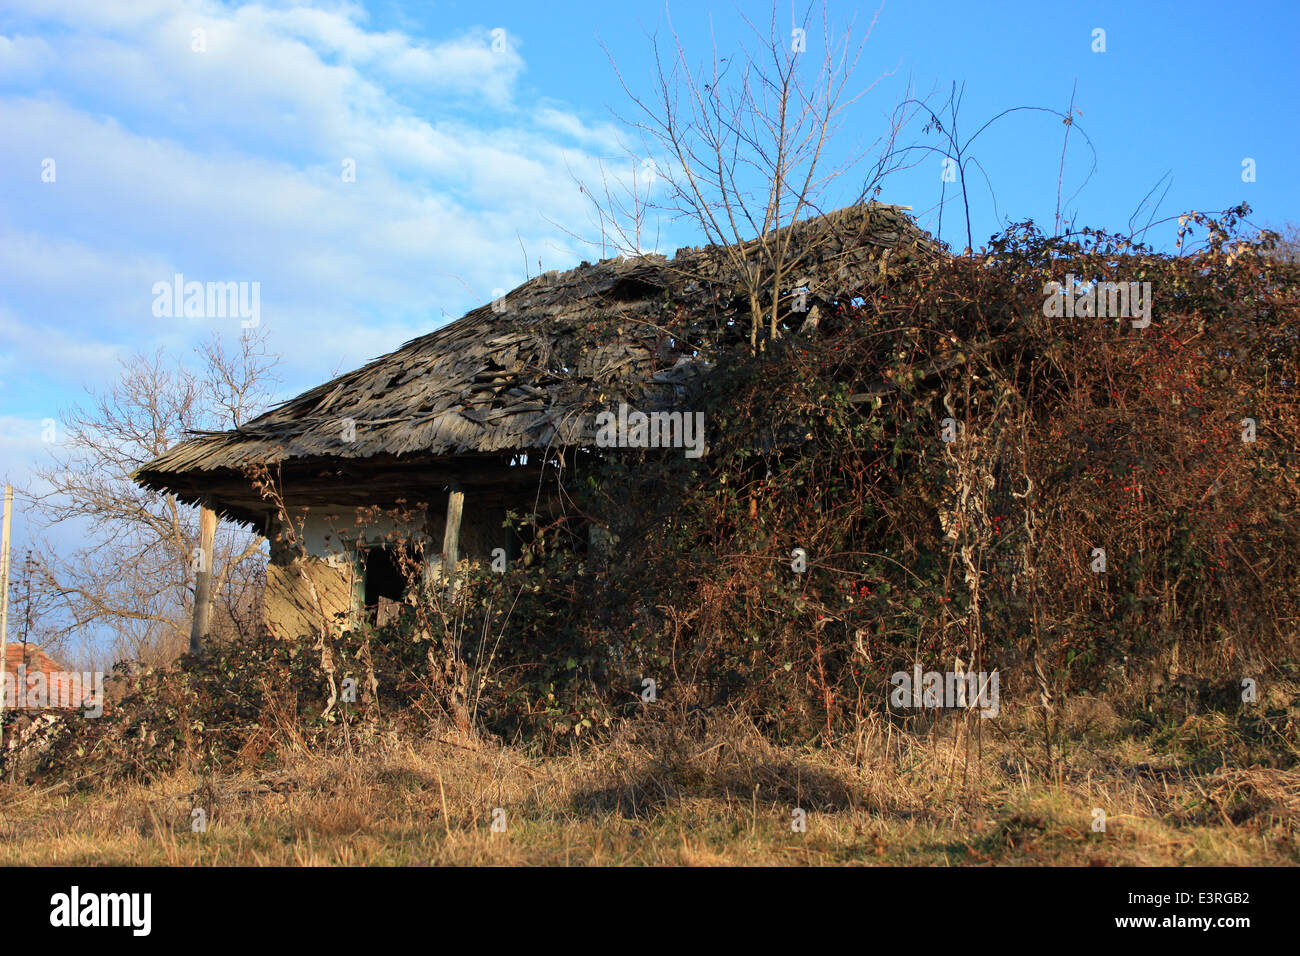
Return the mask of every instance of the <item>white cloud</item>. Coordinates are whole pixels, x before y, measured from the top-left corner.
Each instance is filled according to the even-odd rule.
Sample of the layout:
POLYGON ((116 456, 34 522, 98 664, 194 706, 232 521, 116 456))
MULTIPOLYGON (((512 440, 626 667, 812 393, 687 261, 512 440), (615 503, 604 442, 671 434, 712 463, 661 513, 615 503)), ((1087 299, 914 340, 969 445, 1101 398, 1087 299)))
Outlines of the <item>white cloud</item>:
POLYGON ((396 31, 382 33, 368 32, 351 18, 332 12, 301 7, 283 11, 254 7, 247 12, 247 18, 283 35, 299 38, 324 55, 337 55, 354 66, 372 68, 389 79, 433 88, 452 89, 460 93, 477 93, 496 104, 508 101, 517 77, 525 65, 518 51, 518 38, 505 34, 499 43, 488 28, 431 45, 421 44, 396 31))
MULTIPOLYGON (((373 326, 366 358, 486 301, 492 289, 524 280, 521 240, 529 254, 528 269, 564 267, 589 252, 572 249, 553 223, 582 222, 585 204, 569 175, 592 176, 596 165, 587 148, 607 149, 615 142, 608 127, 589 126, 552 104, 539 109, 507 103, 523 64, 515 38, 496 54, 486 29, 427 44, 395 32, 369 32, 356 9, 321 10, 158 3, 149 6, 58 3, 37 7, 36 19, 59 22, 48 43, 64 65, 57 92, 0 97, 0 127, 15 133, 0 142, 0 176, 19 187, 0 203, 10 227, 0 234, 0 303, 35 329, 34 312, 106 355, 118 345, 182 344, 211 330, 155 321, 147 311, 150 287, 178 272, 201 281, 249 280, 261 282, 263 319, 273 328, 272 347, 291 353, 289 374, 310 375, 339 362, 338 344, 358 345, 355 328, 373 326), (436 106, 418 113, 404 104, 402 84, 418 84, 436 106), (47 155, 57 161, 57 182, 40 182, 40 162, 47 155), (206 29, 207 53, 190 51, 190 29, 206 29), (343 159, 356 162, 356 183, 344 183, 340 175, 343 159)), ((8 340, 17 361, 35 344, 10 330, 8 340)))
POLYGON ((561 133, 573 141, 593 149, 600 155, 607 157, 623 157, 628 155, 626 138, 619 135, 616 128, 610 123, 589 124, 573 113, 550 106, 542 106, 535 111, 536 122, 539 127, 561 133))
POLYGON ((39 37, 19 35, 11 37, 0 35, 0 77, 13 77, 34 76, 43 73, 54 60, 53 52, 47 43, 39 37))
MULTIPOLYGON (((0 402, 9 407, 18 400, 15 389, 29 387, 31 379, 38 377, 61 378, 70 383, 103 384, 115 372, 120 349, 111 343, 91 340, 56 323, 35 318, 19 318, 7 309, 0 307, 0 402)), ((48 407, 42 410, 42 417, 57 417, 59 406, 52 399, 48 407)), ((74 392, 67 395, 73 401, 81 397, 74 392)))

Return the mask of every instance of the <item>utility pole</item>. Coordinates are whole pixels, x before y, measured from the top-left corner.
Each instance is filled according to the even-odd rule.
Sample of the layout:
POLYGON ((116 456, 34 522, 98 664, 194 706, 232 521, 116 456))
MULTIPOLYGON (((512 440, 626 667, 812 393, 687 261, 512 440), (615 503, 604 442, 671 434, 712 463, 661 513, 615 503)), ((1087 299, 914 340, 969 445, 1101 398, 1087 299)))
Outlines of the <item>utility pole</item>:
MULTIPOLYGON (((10 537, 13 495, 12 487, 7 483, 4 488, 3 517, 0 526, 0 756, 3 752, 4 689, 7 673, 7 628, 10 552, 10 537)), ((17 697, 17 688, 15 679, 15 700, 17 697)))
POLYGON ((24 662, 26 659, 26 648, 31 622, 31 595, 32 571, 33 563, 30 547, 26 553, 24 569, 24 585, 25 589, 23 633, 22 640, 24 647, 24 662))

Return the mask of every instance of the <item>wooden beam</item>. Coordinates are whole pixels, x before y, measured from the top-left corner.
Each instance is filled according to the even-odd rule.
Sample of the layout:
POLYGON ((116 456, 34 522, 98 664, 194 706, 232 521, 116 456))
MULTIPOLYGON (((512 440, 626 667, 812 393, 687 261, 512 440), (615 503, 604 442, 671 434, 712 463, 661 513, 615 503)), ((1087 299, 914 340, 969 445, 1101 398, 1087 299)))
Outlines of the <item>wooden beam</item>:
POLYGON ((443 577, 449 593, 453 586, 458 560, 459 535, 464 503, 464 494, 458 485, 452 485, 449 493, 443 545, 443 577))
POLYGON ((189 649, 190 654, 198 656, 209 632, 211 611, 211 581, 215 534, 217 519, 216 513, 205 503, 200 512, 200 537, 198 553, 195 557, 196 579, 194 599, 194 609, 189 649))

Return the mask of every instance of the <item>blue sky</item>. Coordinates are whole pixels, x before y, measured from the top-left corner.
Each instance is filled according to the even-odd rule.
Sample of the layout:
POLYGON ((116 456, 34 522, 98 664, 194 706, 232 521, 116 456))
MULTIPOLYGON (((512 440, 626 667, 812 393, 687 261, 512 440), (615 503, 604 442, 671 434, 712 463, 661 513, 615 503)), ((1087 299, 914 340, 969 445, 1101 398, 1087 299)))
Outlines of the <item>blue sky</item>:
MULTIPOLYGON (((242 4, 174 0, 4 0, 0 19, 0 474, 21 484, 42 455, 41 422, 113 380, 119 355, 162 347, 182 352, 215 331, 237 337, 238 321, 154 316, 152 287, 177 273, 202 281, 257 281, 271 347, 282 354, 285 398, 432 329, 524 280, 526 267, 566 268, 597 256, 568 233, 587 231, 589 216, 573 178, 594 181, 601 161, 627 165, 626 137, 612 112, 628 108, 602 44, 634 87, 648 89, 652 74, 646 34, 667 25, 663 3, 503 3, 242 4), (342 160, 356 160, 356 182, 342 181, 342 160), (41 180, 46 159, 55 160, 55 181, 41 180), (504 49, 491 49, 494 29, 505 30, 504 49), (193 50, 194 29, 204 30, 205 50, 193 50)), ((1097 170, 1066 210, 1076 224, 1123 230, 1152 187, 1169 185, 1156 218, 1250 202, 1260 227, 1300 220, 1295 174, 1300 137, 1294 122, 1300 18, 1294 3, 887 3, 881 10, 856 75, 864 87, 880 80, 855 107, 836 144, 844 151, 869 143, 907 87, 940 103, 954 81, 966 87, 960 122, 968 133, 1004 108, 1029 105, 1065 110, 1071 95, 1096 152, 1097 170), (1242 161, 1255 160, 1256 181, 1242 182, 1242 161), (1095 29, 1105 30, 1105 52, 1093 52, 1095 29)), ((972 148, 993 187, 972 169, 973 229, 977 246, 1007 221, 1031 218, 1052 226, 1064 126, 1046 114, 1018 114, 989 129, 972 148)), ((745 34, 741 13, 763 21, 770 5, 697 2, 667 8, 688 51, 733 51, 745 34)), ((923 227, 936 228, 941 168, 938 156, 888 181, 881 199, 914 207, 923 227)), ((1093 160, 1075 132, 1065 168, 1065 193, 1078 190, 1093 160)), ((876 8, 831 2, 829 21, 865 29, 876 8)), ((942 237, 962 247, 959 208, 948 206, 942 237)), ((665 252, 700 239, 679 225, 665 231, 665 252)), ((915 124, 904 140, 938 144, 915 124)), ((1147 237, 1167 249, 1172 228, 1147 237)), ((26 540, 20 509, 14 549, 26 540)))

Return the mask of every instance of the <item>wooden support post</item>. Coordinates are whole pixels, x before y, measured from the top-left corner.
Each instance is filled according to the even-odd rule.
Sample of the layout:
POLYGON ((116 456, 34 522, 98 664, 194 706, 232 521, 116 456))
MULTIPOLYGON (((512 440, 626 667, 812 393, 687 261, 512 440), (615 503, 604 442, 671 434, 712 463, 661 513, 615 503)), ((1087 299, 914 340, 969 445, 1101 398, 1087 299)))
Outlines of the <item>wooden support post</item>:
POLYGON ((459 535, 464 503, 464 494, 457 485, 452 485, 449 494, 443 545, 443 577, 449 594, 453 592, 455 575, 458 562, 459 535))
POLYGON ((211 606, 211 581, 215 535, 217 520, 216 513, 204 503, 200 513, 200 539, 197 553, 194 557, 193 565, 196 571, 193 618, 190 638, 189 653, 196 656, 200 654, 210 626, 211 606))

